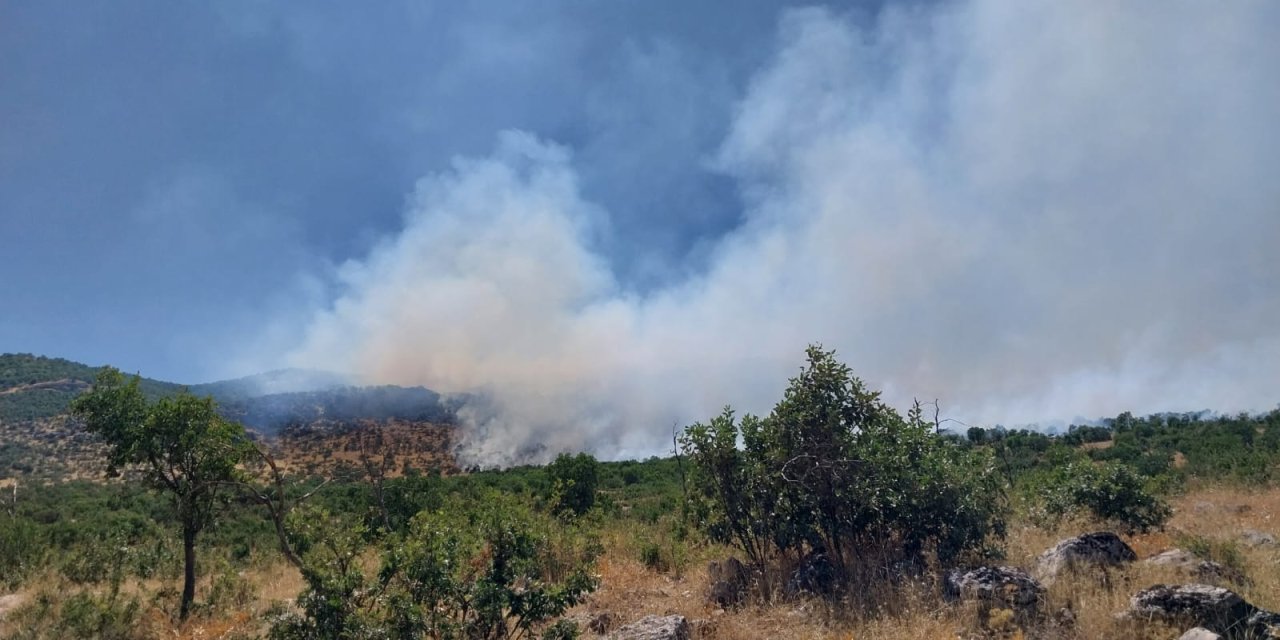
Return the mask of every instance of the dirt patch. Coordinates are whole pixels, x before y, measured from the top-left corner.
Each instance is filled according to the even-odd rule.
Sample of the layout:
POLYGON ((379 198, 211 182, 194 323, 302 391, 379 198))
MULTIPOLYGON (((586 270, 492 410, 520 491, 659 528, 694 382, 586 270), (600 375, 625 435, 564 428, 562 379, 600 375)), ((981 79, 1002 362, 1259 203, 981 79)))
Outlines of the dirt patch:
POLYGON ((31 391, 48 390, 71 392, 79 392, 89 388, 90 384, 84 381, 69 378, 50 381, 46 381, 17 386, 2 390, 0 390, 0 395, 7 395, 31 391))
POLYGON ((21 593, 14 593, 0 596, 0 623, 4 622, 11 612, 25 605, 28 599, 26 595, 21 593))

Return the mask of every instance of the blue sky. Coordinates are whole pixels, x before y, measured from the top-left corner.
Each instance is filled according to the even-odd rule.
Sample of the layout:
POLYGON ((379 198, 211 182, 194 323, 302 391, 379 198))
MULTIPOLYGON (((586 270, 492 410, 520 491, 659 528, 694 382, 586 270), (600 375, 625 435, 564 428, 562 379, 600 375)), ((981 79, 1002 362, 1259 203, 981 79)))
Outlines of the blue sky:
POLYGON ((705 417, 727 403, 765 411, 800 362, 805 343, 824 342, 895 403, 937 397, 955 418, 992 423, 1045 422, 1137 410, 1265 410, 1280 402, 1280 262, 1272 255, 1280 233, 1280 89, 1274 81, 1280 4, 1168 2, 1157 12, 1111 3, 968 2, 851 4, 619 2, 4 3, 0 15, 0 351, 39 352, 191 382, 290 365, 349 371, 363 380, 493 392, 501 409, 476 431, 615 453, 650 450, 670 423, 705 417))
POLYGON ((15 310, 0 325, 1 347, 109 362, 180 380, 214 374, 194 352, 237 338, 271 305, 289 304, 296 278, 361 255, 400 225, 404 200, 417 178, 445 167, 455 156, 487 153, 502 129, 532 130, 576 149, 585 193, 612 211, 611 227, 598 239, 625 277, 643 285, 663 280, 695 255, 699 243, 734 224, 739 206, 731 182, 701 166, 727 129, 726 114, 754 68, 765 59, 781 3, 738 3, 732 11, 641 2, 597 4, 570 2, 298 4, 136 2, 87 4, 6 3, 0 15, 1 115, 0 250, 7 258, 0 294, 15 310))

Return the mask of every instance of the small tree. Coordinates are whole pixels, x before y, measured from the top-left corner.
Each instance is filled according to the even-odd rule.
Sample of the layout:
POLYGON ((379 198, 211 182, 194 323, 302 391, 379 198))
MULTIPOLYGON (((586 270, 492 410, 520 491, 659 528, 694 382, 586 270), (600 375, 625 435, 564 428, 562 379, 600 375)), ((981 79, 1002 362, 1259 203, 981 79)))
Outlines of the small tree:
POLYGON ((777 517, 777 493, 768 476, 760 470, 761 448, 759 419, 749 415, 743 419, 741 427, 748 451, 738 449, 739 425, 731 408, 725 407, 721 414, 706 424, 700 423, 687 427, 681 439, 683 449, 691 455, 691 485, 696 488, 688 497, 687 507, 694 519, 706 529, 712 539, 737 545, 756 567, 763 569, 776 548, 786 547, 791 522, 777 517))
POLYGON ((694 467, 693 515, 713 539, 738 545, 761 569, 774 556, 821 552, 847 587, 859 580, 881 580, 883 568, 905 562, 916 566, 930 558, 947 565, 966 552, 980 552, 990 537, 1004 535, 1004 503, 988 452, 958 446, 935 433, 935 423, 925 421, 918 403, 905 419, 884 403, 829 352, 815 346, 807 349, 808 363, 791 383, 770 415, 762 419, 746 415, 737 423, 730 408, 709 423, 688 426, 681 442, 694 467))
POLYGON ((553 509, 559 514, 582 515, 594 506, 599 475, 599 462, 588 453, 580 453, 576 455, 562 453, 546 468, 552 482, 553 509))
POLYGON ((250 449, 242 426, 224 419, 217 414, 212 398, 198 398, 185 391, 149 404, 140 389, 140 377, 127 380, 117 369, 106 367, 98 376, 92 390, 76 399, 72 406, 73 413, 84 420, 86 430, 101 437, 108 446, 108 474, 115 475, 127 467, 137 469, 150 486, 171 496, 182 531, 184 555, 184 583, 179 617, 185 620, 194 599, 196 577, 195 546, 198 536, 214 518, 219 492, 226 484, 237 479, 237 467, 250 449))

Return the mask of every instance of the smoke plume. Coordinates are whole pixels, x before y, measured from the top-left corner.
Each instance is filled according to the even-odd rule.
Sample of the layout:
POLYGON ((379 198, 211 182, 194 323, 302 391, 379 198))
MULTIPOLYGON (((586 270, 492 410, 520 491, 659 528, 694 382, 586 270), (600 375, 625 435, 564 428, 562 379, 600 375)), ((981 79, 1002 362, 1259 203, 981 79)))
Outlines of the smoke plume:
POLYGON ((467 413, 467 454, 475 461, 500 464, 528 451, 590 450, 607 457, 645 455, 670 449, 671 427, 707 418, 724 405, 766 412, 802 362, 804 345, 820 341, 899 407, 915 398, 940 399, 944 414, 972 423, 1019 424, 1162 410, 1266 410, 1280 399, 1280 260, 1274 255, 1280 224, 1280 85, 1273 77, 1280 54, 1280 5, 1268 2, 1070 3, 978 1, 885 10, 872 20, 815 8, 783 14, 770 62, 758 71, 731 113, 729 134, 706 164, 736 180, 744 206, 740 224, 714 241, 703 265, 644 290, 619 280, 598 241, 609 230, 609 213, 582 196, 572 150, 528 132, 506 131, 489 157, 457 159, 450 170, 421 179, 408 202, 402 231, 339 270, 336 295, 313 313, 287 359, 290 365, 351 372, 370 382, 425 385, 439 391, 481 393, 487 402, 467 413))

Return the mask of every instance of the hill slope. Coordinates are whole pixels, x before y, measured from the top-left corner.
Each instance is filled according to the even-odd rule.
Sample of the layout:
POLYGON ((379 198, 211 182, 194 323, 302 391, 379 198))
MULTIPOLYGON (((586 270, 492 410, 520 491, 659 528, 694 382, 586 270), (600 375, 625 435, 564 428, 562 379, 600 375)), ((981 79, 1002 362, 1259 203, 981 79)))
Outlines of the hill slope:
MULTIPOLYGON (((0 422, 22 421, 53 417, 66 412, 72 399, 90 386, 101 368, 64 359, 24 354, 0 354, 0 422)), ((178 392, 183 385, 146 378, 142 378, 141 385, 143 393, 152 399, 178 392)))
MULTIPOLYGON (((185 388, 197 396, 212 396, 222 407, 226 416, 257 429, 274 432, 287 425, 317 420, 396 419, 416 421, 449 421, 453 413, 439 394, 423 387, 403 387, 388 385, 364 387, 351 385, 349 378, 340 374, 296 369, 283 369, 247 377, 210 383, 187 385, 145 378, 141 382, 143 393, 152 399, 176 393, 185 388)), ((64 359, 24 354, 2 354, 0 358, 0 422, 30 421, 65 414, 72 399, 90 386, 101 368, 64 359)))
MULTIPOLYGON (((361 456, 391 454, 400 468, 405 463, 419 469, 452 467, 451 445, 455 403, 424 387, 375 386, 367 387, 350 386, 347 377, 334 373, 284 369, 248 377, 191 386, 144 378, 140 387, 150 399, 178 393, 182 389, 217 400, 221 414, 272 440, 287 466, 326 472, 343 457, 332 453, 359 451, 361 456)), ((25 354, 0 354, 0 478, 20 475, 59 478, 97 475, 102 446, 67 415, 71 401, 90 387, 100 368, 68 360, 25 354)))

